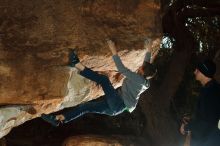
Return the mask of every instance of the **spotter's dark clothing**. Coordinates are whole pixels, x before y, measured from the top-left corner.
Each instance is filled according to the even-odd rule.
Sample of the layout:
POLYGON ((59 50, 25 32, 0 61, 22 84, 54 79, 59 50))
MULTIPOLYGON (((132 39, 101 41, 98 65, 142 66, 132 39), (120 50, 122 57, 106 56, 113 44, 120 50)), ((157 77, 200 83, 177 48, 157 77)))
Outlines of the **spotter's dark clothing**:
POLYGON ((192 121, 188 124, 187 128, 189 128, 192 132, 192 146, 203 146, 203 145, 208 139, 213 137, 213 133, 217 133, 216 137, 219 137, 218 120, 219 122, 220 114, 220 84, 215 81, 216 80, 212 80, 209 82, 201 89, 197 105, 195 111, 195 115, 192 121))

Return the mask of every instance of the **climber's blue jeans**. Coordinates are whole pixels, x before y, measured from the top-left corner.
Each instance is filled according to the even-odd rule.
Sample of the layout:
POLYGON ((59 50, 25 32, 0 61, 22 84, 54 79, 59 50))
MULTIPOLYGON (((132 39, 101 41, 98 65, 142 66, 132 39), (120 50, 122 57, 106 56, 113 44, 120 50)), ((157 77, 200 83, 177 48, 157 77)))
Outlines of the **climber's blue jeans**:
POLYGON ((87 113, 92 113, 103 114, 111 116, 117 115, 123 112, 126 108, 122 99, 112 85, 108 77, 104 75, 98 73, 88 68, 85 68, 84 70, 80 72, 80 75, 84 76, 84 77, 93 81, 100 85, 101 85, 102 88, 105 94, 105 95, 97 99, 84 103, 81 104, 75 107, 72 107, 64 109, 61 114, 63 114, 65 118, 66 119, 62 122, 66 123, 79 117, 87 113))

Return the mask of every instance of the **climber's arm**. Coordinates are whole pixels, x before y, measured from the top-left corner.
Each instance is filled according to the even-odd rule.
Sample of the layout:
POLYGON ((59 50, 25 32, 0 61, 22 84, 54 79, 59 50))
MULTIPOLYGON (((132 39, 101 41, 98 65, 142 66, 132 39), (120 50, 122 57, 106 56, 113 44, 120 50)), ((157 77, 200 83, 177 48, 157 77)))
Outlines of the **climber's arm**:
POLYGON ((144 43, 144 49, 146 50, 146 54, 144 60, 143 65, 147 62, 152 64, 157 56, 159 52, 160 46, 160 39, 157 39, 152 42, 149 42, 147 39, 144 43))

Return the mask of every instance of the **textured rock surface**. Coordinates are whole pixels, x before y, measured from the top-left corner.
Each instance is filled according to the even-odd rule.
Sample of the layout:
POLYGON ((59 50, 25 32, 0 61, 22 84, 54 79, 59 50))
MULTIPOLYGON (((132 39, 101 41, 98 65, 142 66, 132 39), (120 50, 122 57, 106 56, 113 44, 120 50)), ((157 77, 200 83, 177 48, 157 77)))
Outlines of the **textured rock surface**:
POLYGON ((142 62, 145 51, 142 49, 144 39, 149 37, 154 39, 160 35, 160 27, 159 6, 154 0, 114 0, 110 1, 102 0, 95 0, 91 1, 81 0, 65 0, 61 1, 57 0, 52 1, 38 0, 15 0, 11 1, 7 0, 0 0, 1 9, 0 10, 0 106, 0 138, 8 133, 12 127, 19 125, 28 120, 38 117, 42 113, 48 113, 56 111, 69 106, 73 106, 78 104, 98 97, 103 94, 101 89, 92 82, 77 75, 76 70, 66 67, 68 52, 67 48, 76 48, 77 51, 82 61, 85 65, 108 75, 116 88, 120 85, 122 78, 117 73, 110 56, 110 53, 105 43, 105 38, 113 38, 117 42, 123 61, 130 69, 135 70, 142 62), (33 115, 27 113, 25 109, 27 106, 23 104, 30 104, 34 106, 37 112, 33 115))
POLYGON ((70 137, 64 141, 63 146, 108 146, 112 145, 116 146, 120 146, 131 145, 129 146, 136 145, 146 145, 146 143, 143 139, 139 138, 129 137, 130 136, 125 137, 119 136, 107 136, 89 135, 84 135, 80 136, 76 136, 70 137))

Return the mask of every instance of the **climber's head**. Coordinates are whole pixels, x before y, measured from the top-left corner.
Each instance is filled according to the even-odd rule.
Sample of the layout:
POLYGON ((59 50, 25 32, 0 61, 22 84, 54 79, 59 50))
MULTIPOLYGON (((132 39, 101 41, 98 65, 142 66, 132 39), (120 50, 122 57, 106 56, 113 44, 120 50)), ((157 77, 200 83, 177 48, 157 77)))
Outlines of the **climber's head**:
POLYGON ((153 78, 156 74, 157 72, 157 70, 155 66, 147 62, 145 62, 144 65, 143 65, 139 67, 138 72, 139 74, 144 76, 144 78, 149 79, 153 78))

